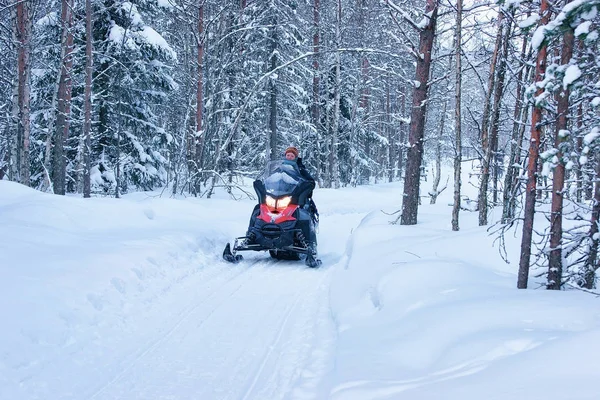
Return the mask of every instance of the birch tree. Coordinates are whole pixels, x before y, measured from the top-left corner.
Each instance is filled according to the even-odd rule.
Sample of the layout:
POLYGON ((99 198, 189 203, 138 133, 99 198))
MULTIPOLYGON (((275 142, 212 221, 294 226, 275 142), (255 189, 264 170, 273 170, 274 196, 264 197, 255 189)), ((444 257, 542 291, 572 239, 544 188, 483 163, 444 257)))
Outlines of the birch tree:
POLYGON ((457 12, 455 34, 455 57, 456 61, 455 82, 455 132, 454 177, 454 196, 451 225, 453 231, 459 231, 459 215, 461 203, 461 174, 462 152, 462 139, 461 135, 462 129, 462 114, 461 110, 462 96, 462 29, 461 25, 462 19, 462 0, 457 0, 456 11, 457 12))

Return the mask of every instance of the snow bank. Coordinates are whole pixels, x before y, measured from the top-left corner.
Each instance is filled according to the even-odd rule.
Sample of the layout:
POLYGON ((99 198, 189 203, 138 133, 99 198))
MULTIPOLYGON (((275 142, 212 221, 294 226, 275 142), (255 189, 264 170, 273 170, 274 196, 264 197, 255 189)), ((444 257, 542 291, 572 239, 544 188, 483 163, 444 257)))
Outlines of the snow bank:
MULTIPOLYGON (((390 225, 390 217, 378 212, 370 213, 354 231, 346 246, 346 256, 333 280, 330 301, 338 332, 335 368, 331 373, 331 399, 448 399, 477 400, 482 398, 541 399, 596 399, 598 391, 597 381, 600 376, 594 354, 600 353, 600 314, 595 297, 579 292, 554 292, 516 289, 517 262, 507 265, 501 259, 485 229, 478 227, 476 213, 461 213, 461 232, 450 232, 449 203, 441 200, 437 206, 423 205, 419 211, 419 224, 415 226, 390 225)), ((518 238, 508 237, 514 259, 518 254, 518 238)), ((452 194, 444 193, 446 200, 452 194)))
POLYGON ((98 198, 86 199, 45 194, 8 181, 0 181, 0 302, 0 318, 3 328, 0 334, 0 399, 48 398, 43 383, 66 390, 54 394, 53 398, 77 398, 72 396, 92 386, 95 380, 110 375, 111 371, 98 366, 117 349, 130 348, 149 339, 138 329, 147 318, 161 309, 166 321, 173 317, 169 308, 172 293, 195 289, 187 286, 189 278, 212 274, 214 270, 206 266, 220 263, 220 253, 226 241, 237 234, 235 222, 246 221, 251 202, 235 202, 228 200, 187 199, 183 200, 152 198, 145 194, 135 194, 119 200, 98 198), (78 379, 73 379, 72 371, 82 371, 78 379), (226 209, 228 218, 219 221, 226 209))
MULTIPOLYGON (((223 398, 274 399, 292 398, 355 399, 523 399, 532 400, 597 399, 600 349, 600 314, 595 297, 575 291, 516 290, 516 278, 519 237, 506 237, 512 264, 504 264, 485 229, 477 226, 477 213, 461 212, 461 231, 450 231, 451 190, 443 191, 436 205, 420 205, 418 226, 401 226, 388 223, 397 217, 381 213, 397 211, 403 185, 396 183, 335 190, 317 189, 314 194, 321 216, 319 250, 325 267, 317 271, 297 266, 294 273, 268 264, 249 266, 246 276, 220 260, 224 242, 243 233, 254 201, 233 201, 220 192, 212 199, 168 199, 153 193, 135 193, 120 199, 85 199, 44 194, 8 181, 0 181, 0 320, 0 399, 161 398, 223 398), (188 315, 185 329, 171 335, 188 315), (216 316, 201 332, 199 328, 211 315, 216 316), (205 306, 198 314, 191 313, 198 304, 205 306), (169 343, 157 351, 161 340, 169 343)), ((469 168, 464 168, 463 194, 476 199, 477 192, 469 182, 469 168)), ((431 182, 423 182, 422 193, 429 191, 431 182)), ((453 173, 444 168, 442 180, 453 173)), ((531 288, 541 282, 531 279, 531 288)))

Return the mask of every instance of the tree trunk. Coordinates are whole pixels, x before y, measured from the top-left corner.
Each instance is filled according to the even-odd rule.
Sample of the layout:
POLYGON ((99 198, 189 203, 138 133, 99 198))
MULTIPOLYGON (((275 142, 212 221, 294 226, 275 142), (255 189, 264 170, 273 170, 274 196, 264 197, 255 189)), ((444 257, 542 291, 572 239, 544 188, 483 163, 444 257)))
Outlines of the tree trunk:
MULTIPOLYGON (((562 282, 562 219, 565 173, 565 156, 569 158, 568 149, 568 134, 567 130, 568 124, 569 100, 570 91, 568 87, 562 86, 561 90, 556 94, 558 118, 556 125, 555 136, 555 147, 558 151, 557 156, 559 161, 553 172, 553 182, 551 216, 551 226, 549 266, 547 289, 556 290, 560 290, 562 282)), ((572 28, 564 32, 562 49, 561 54, 561 65, 566 66, 572 58, 574 38, 574 34, 572 28)), ((567 0, 567 5, 570 1, 571 0, 567 0)))
MULTIPOLYGON (((197 110, 198 77, 197 64, 197 49, 198 43, 193 32, 191 31, 183 34, 183 44, 184 50, 182 56, 182 63, 186 68, 186 72, 189 77, 189 82, 186 88, 188 95, 183 128, 185 141, 184 147, 188 178, 182 186, 182 192, 187 189, 193 196, 197 185, 195 185, 196 179, 203 180, 197 177, 197 160, 196 156, 197 126, 196 120, 197 110)), ((176 175, 174 185, 180 180, 176 175)), ((172 193, 176 193, 176 188, 174 188, 172 193)))
POLYGON ((461 173, 462 151, 461 122, 462 114, 461 110, 462 94, 462 60, 461 56, 462 48, 462 33, 461 29, 463 0, 457 0, 457 9, 455 45, 456 68, 455 75, 455 143, 454 166, 454 187, 453 206, 451 223, 453 231, 459 231, 459 216, 461 201, 461 173))
POLYGON ((61 54, 62 56, 61 62, 58 95, 58 103, 54 138, 53 171, 53 186, 55 194, 64 195, 66 191, 66 163, 65 148, 69 133, 71 105, 72 85, 72 79, 71 74, 73 63, 73 54, 72 11, 73 7, 72 0, 62 0, 61 18, 62 26, 61 54))
MULTIPOLYGON (((583 126, 583 102, 581 102, 578 107, 577 112, 577 127, 578 135, 576 141, 576 154, 582 154, 583 146, 583 137, 581 134, 583 126)), ((576 199, 577 203, 582 203, 583 185, 584 176, 583 171, 583 165, 578 164, 577 171, 577 186, 576 199)))
MULTIPOLYGON (((479 210, 479 226, 483 226, 488 224, 488 189, 490 173, 490 166, 493 164, 497 169, 497 162, 496 158, 498 143, 499 117, 504 85, 506 66, 506 62, 508 55, 512 16, 506 24, 506 34, 504 31, 504 22, 500 27, 498 31, 499 39, 497 38, 496 44, 502 47, 502 55, 498 58, 497 75, 495 80, 494 99, 492 114, 491 132, 489 136, 489 141, 485 151, 485 159, 483 165, 483 172, 481 178, 481 184, 479 190, 479 198, 478 202, 479 210)), ((497 201, 496 194, 493 202, 497 201)), ((506 20, 502 17, 502 21, 506 20)))
MULTIPOLYGON (((340 52, 336 51, 335 72, 334 103, 333 118, 331 126, 331 144, 329 156, 329 171, 331 175, 331 187, 338 188, 340 184, 338 160, 338 144, 339 128, 341 84, 341 61, 340 52)), ((342 9, 341 4, 341 0, 338 0, 337 4, 336 23, 336 50, 341 48, 341 15, 342 9)))
POLYGON ((503 54, 498 66, 498 73, 496 85, 496 90, 494 96, 494 104, 491 129, 492 129, 491 136, 492 158, 487 166, 493 165, 492 173, 493 181, 493 203, 495 206, 498 202, 498 177, 500 166, 504 161, 499 159, 498 146, 499 138, 500 110, 504 92, 505 80, 505 76, 509 54, 509 45, 512 32, 512 22, 514 19, 514 8, 511 8, 509 19, 505 22, 506 30, 503 46, 503 54))
MULTIPOLYGON (((278 148, 277 125, 277 89, 275 79, 276 78, 272 77, 269 80, 269 129, 270 133, 269 140, 269 159, 273 160, 277 159, 279 155, 277 150, 278 148)), ((277 30, 277 22, 275 18, 272 20, 271 35, 270 62, 270 71, 273 71, 277 67, 278 63, 276 52, 278 39, 277 30)))
POLYGON ((332 83, 329 75, 330 71, 329 65, 327 65, 327 69, 325 83, 326 86, 324 91, 326 94, 326 98, 324 122, 324 131, 327 136, 323 138, 323 168, 322 175, 323 173, 323 187, 330 188, 332 185, 331 179, 332 175, 330 171, 330 164, 328 156, 332 150, 331 145, 331 141, 328 136, 331 135, 331 128, 333 107, 332 102, 331 95, 333 88, 331 87, 332 83))
MULTIPOLYGON (((361 68, 360 91, 359 107, 363 109, 365 114, 369 114, 370 100, 369 102, 370 95, 370 91, 368 86, 369 82, 369 61, 367 57, 363 56, 360 61, 361 68)), ((367 45, 365 38, 365 32, 368 28, 365 23, 366 5, 366 0, 357 0, 357 7, 359 8, 358 15, 358 27, 360 34, 360 45, 366 47, 367 45)))
MULTIPOLYGON (((520 134, 523 131, 519 122, 522 120, 522 116, 528 108, 524 106, 525 100, 523 97, 523 76, 528 77, 527 69, 528 67, 524 64, 520 69, 517 76, 516 99, 513 120, 513 126, 510 149, 509 163, 505 177, 504 185, 502 223, 505 224, 514 218, 516 205, 514 201, 515 193, 512 192, 518 184, 515 178, 518 178, 520 165, 519 159, 521 150, 522 138, 520 134)), ((527 45, 527 39, 523 38, 521 55, 521 59, 525 61, 527 45)))
MULTIPOLYGON (((543 189, 547 187, 547 182, 546 177, 542 175, 543 167, 543 163, 539 162, 538 165, 537 178, 538 182, 536 200, 543 200, 543 189)), ((543 131, 541 131, 540 138, 540 142, 539 149, 538 153, 542 153, 546 151, 546 145, 543 131)))
POLYGON ((31 16, 31 8, 32 6, 30 1, 24 1, 16 3, 16 22, 15 37, 17 44, 18 51, 17 56, 17 108, 18 112, 17 125, 17 144, 16 149, 18 162, 16 166, 18 173, 18 180, 26 186, 30 186, 30 74, 31 70, 30 57, 30 46, 32 25, 31 16))
POLYGON ((5 127, 4 137, 0 136, 0 139, 2 139, 4 148, 4 153, 0 152, 0 181, 4 179, 9 170, 10 160, 10 149, 11 145, 10 140, 10 134, 7 127, 5 127))
POLYGON ((495 79, 497 62, 501 44, 504 16, 502 10, 500 10, 498 16, 498 22, 497 20, 498 27, 495 45, 490 64, 490 71, 488 79, 488 89, 486 93, 486 97, 484 103, 481 130, 481 141, 483 154, 486 154, 489 142, 488 132, 490 108, 495 79))
POLYGON ((91 151, 91 99, 92 79, 93 67, 92 44, 92 13, 91 0, 86 0, 86 78, 84 100, 84 133, 85 139, 84 158, 83 195, 85 199, 91 197, 91 184, 90 179, 91 163, 91 159, 90 155, 91 151))
POLYGON ((315 54, 313 57, 313 97, 311 114, 315 131, 315 147, 316 151, 315 164, 316 173, 315 178, 318 182, 322 182, 321 175, 321 163, 320 140, 322 136, 322 129, 320 107, 321 109, 320 80, 320 54, 320 0, 314 0, 313 13, 313 27, 314 31, 313 36, 313 51, 315 54))
POLYGON ((586 200, 590 200, 593 198, 594 176, 593 171, 589 170, 585 173, 584 183, 585 199, 586 200))
POLYGON ((388 141, 387 152, 388 160, 388 181, 393 182, 395 174, 395 159, 396 161, 395 150, 396 148, 394 144, 395 140, 394 136, 394 131, 391 125, 391 113, 392 113, 390 93, 390 77, 386 75, 386 114, 385 119, 386 125, 386 129, 388 141))
POLYGON ((417 223, 418 206, 419 202, 420 172, 423 154, 423 145, 428 85, 428 80, 430 69, 438 8, 437 0, 427 0, 425 11, 425 15, 430 15, 424 28, 420 31, 419 48, 419 57, 416 62, 415 87, 413 91, 413 97, 409 137, 409 145, 404 186, 401 220, 401 225, 413 225, 417 223))
MULTIPOLYGON (((8 151, 8 179, 15 181, 20 182, 21 178, 20 169, 21 147, 22 140, 21 136, 20 119, 19 82, 20 84, 19 75, 17 75, 17 79, 13 81, 12 93, 11 126, 14 124, 15 132, 10 131, 7 133, 8 151)), ((17 25, 15 22, 14 37, 14 41, 16 42, 17 32, 17 25)), ((15 21, 16 21, 16 6, 12 13, 15 21)))
POLYGON ((195 177, 193 185, 193 191, 196 196, 199 195, 201 189, 200 187, 202 180, 201 173, 203 166, 203 155, 205 134, 203 131, 203 107, 204 103, 203 94, 203 81, 204 75, 203 64, 204 42, 204 32, 203 25, 204 5, 203 7, 204 0, 199 0, 198 17, 197 59, 197 71, 196 114, 195 151, 195 177))
MULTIPOLYGON (((225 91, 223 92, 224 100, 224 109, 228 111, 224 114, 225 121, 225 126, 231 126, 231 116, 235 106, 232 96, 235 91, 235 72, 231 67, 225 68, 227 86, 225 91)), ((231 139, 227 145, 227 169, 228 179, 227 192, 232 195, 233 179, 235 174, 236 164, 236 146, 238 133, 237 129, 233 131, 231 139)), ((225 42, 227 49, 234 49, 235 45, 233 41, 233 27, 235 24, 233 12, 224 14, 225 20, 225 29, 223 34, 226 38, 225 42)))
MULTIPOLYGON (((591 241, 584 267, 584 274, 582 286, 588 289, 593 289, 595 286, 595 280, 596 272, 600 266, 600 263, 597 257, 599 248, 600 239, 599 235, 600 215, 600 179, 597 179, 595 183, 595 192, 594 196, 590 230, 588 234, 589 240, 591 241)), ((596 170, 597 177, 600 177, 600 156, 597 161, 596 170)))
MULTIPOLYGON (((116 140, 117 138, 115 159, 116 164, 115 185, 115 198, 120 198, 121 174, 121 142, 122 114, 122 104, 121 100, 120 89, 117 89, 116 91, 119 101, 117 107, 117 119, 116 140)), ((118 78, 117 80, 120 84, 122 80, 120 73, 117 73, 118 78)))
MULTIPOLYGON (((61 87, 60 82, 62 76, 61 71, 62 63, 64 47, 61 42, 61 62, 59 66, 59 72, 56 76, 55 88, 50 105, 52 112, 51 118, 48 120, 46 129, 48 133, 46 138, 43 165, 45 174, 45 178, 41 188, 45 192, 49 187, 53 193, 55 193, 53 179, 54 163, 53 161, 54 145, 56 134, 56 119, 58 115, 58 98, 61 87)), ((63 40, 62 32, 61 34, 61 41, 63 40)))
MULTIPOLYGON (((404 155, 406 135, 406 124, 401 123, 400 129, 400 133, 399 144, 397 153, 398 163, 398 178, 402 179, 402 173, 404 166, 404 155)), ((406 114, 406 102, 405 87, 406 86, 402 85, 400 94, 401 114, 404 117, 406 114)))
MULTIPOLYGON (((119 61, 119 66, 117 67, 116 80, 117 85, 115 92, 118 99, 117 108, 117 122, 116 137, 117 141, 116 146, 116 152, 115 156, 116 162, 115 187, 115 198, 121 198, 121 184, 125 187, 126 183, 122 183, 121 172, 121 142, 123 121, 122 102, 123 97, 121 94, 123 82, 123 65, 119 61)), ((123 57, 123 51, 131 24, 125 27, 120 45, 117 62, 118 60, 123 57)), ((128 3, 129 7, 128 13, 130 16, 133 10, 134 4, 128 3)))
MULTIPOLYGON (((594 186, 593 183, 594 179, 593 174, 593 170, 588 168, 585 166, 580 165, 578 173, 582 177, 578 180, 581 182, 581 189, 580 193, 584 195, 584 199, 587 201, 592 200, 593 196, 593 190, 594 186)), ((583 125, 583 115, 584 115, 582 103, 579 104, 578 110, 577 123, 578 131, 581 132, 583 125)), ((581 133, 577 138, 578 154, 581 154, 583 147, 583 136, 581 133)))
MULTIPOLYGON (((536 197, 537 167, 539 155, 539 149, 541 136, 542 108, 535 105, 532 112, 530 146, 529 150, 528 171, 528 176, 524 214, 523 230, 517 287, 521 289, 527 288, 530 263, 533 228, 536 197)), ((546 69, 546 63, 547 47, 543 43, 537 54, 536 67, 535 82, 542 82, 546 69)), ((542 0, 540 12, 542 16, 539 26, 546 25, 549 21, 550 13, 548 0, 542 0)), ((540 95, 544 88, 538 88, 535 95, 536 97, 540 95)))
MULTIPOLYGON (((444 103, 441 119, 439 133, 437 140, 435 144, 435 173, 433 181, 432 191, 430 194, 430 204, 435 204, 438 196, 440 192, 438 191, 439 183, 441 179, 441 160, 442 156, 441 151, 441 145, 444 132, 446 111, 447 109, 447 99, 444 103)), ((463 0, 458 0, 459 3, 463 0)))

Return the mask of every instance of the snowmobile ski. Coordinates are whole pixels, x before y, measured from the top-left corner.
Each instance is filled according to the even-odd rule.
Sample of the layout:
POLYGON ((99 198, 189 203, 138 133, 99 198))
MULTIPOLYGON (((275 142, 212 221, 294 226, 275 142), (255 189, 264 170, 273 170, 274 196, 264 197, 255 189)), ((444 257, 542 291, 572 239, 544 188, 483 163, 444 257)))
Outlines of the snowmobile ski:
POLYGON ((231 246, 228 242, 223 252, 223 259, 226 261, 233 263, 237 263, 242 260, 243 260, 243 256, 238 254, 234 254, 231 250, 231 246))

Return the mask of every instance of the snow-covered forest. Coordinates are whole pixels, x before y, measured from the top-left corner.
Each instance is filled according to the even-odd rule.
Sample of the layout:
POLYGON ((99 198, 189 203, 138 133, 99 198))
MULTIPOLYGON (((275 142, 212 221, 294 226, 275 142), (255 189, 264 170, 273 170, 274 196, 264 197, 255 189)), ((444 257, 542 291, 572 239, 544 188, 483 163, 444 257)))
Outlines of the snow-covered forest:
POLYGON ((255 176, 267 160, 278 158, 288 145, 299 146, 306 165, 313 170, 320 187, 333 188, 405 179, 401 224, 416 224, 420 195, 434 199, 449 185, 440 180, 440 163, 453 159, 456 178, 466 161, 479 164, 478 199, 461 197, 460 179, 453 179, 454 203, 452 218, 453 230, 459 230, 459 214, 465 200, 476 201, 480 225, 488 225, 489 207, 502 207, 501 232, 522 219, 524 224, 519 287, 525 287, 529 265, 550 265, 548 287, 559 288, 564 280, 592 289, 598 249, 600 108, 598 0, 549 1, 412 1, 341 0, 321 1, 103 0, 2 0, 0 56, 0 177, 48 192, 115 196, 134 191, 164 188, 170 193, 209 197, 221 186, 230 192, 246 177, 255 176), (533 226, 534 206, 550 204, 547 220, 533 226), (432 189, 419 184, 428 171, 436 171, 432 189))
POLYGON ((336 399, 597 399, 599 391, 600 316, 597 305, 600 244, 600 0, 0 0, 0 322, 0 399, 336 399), (237 237, 249 244, 248 216, 264 204, 253 181, 271 160, 281 159, 287 146, 295 146, 317 184, 313 194, 321 216, 304 219, 317 239, 322 268, 308 268, 275 255, 249 255, 243 262, 227 264, 223 245, 237 237))

